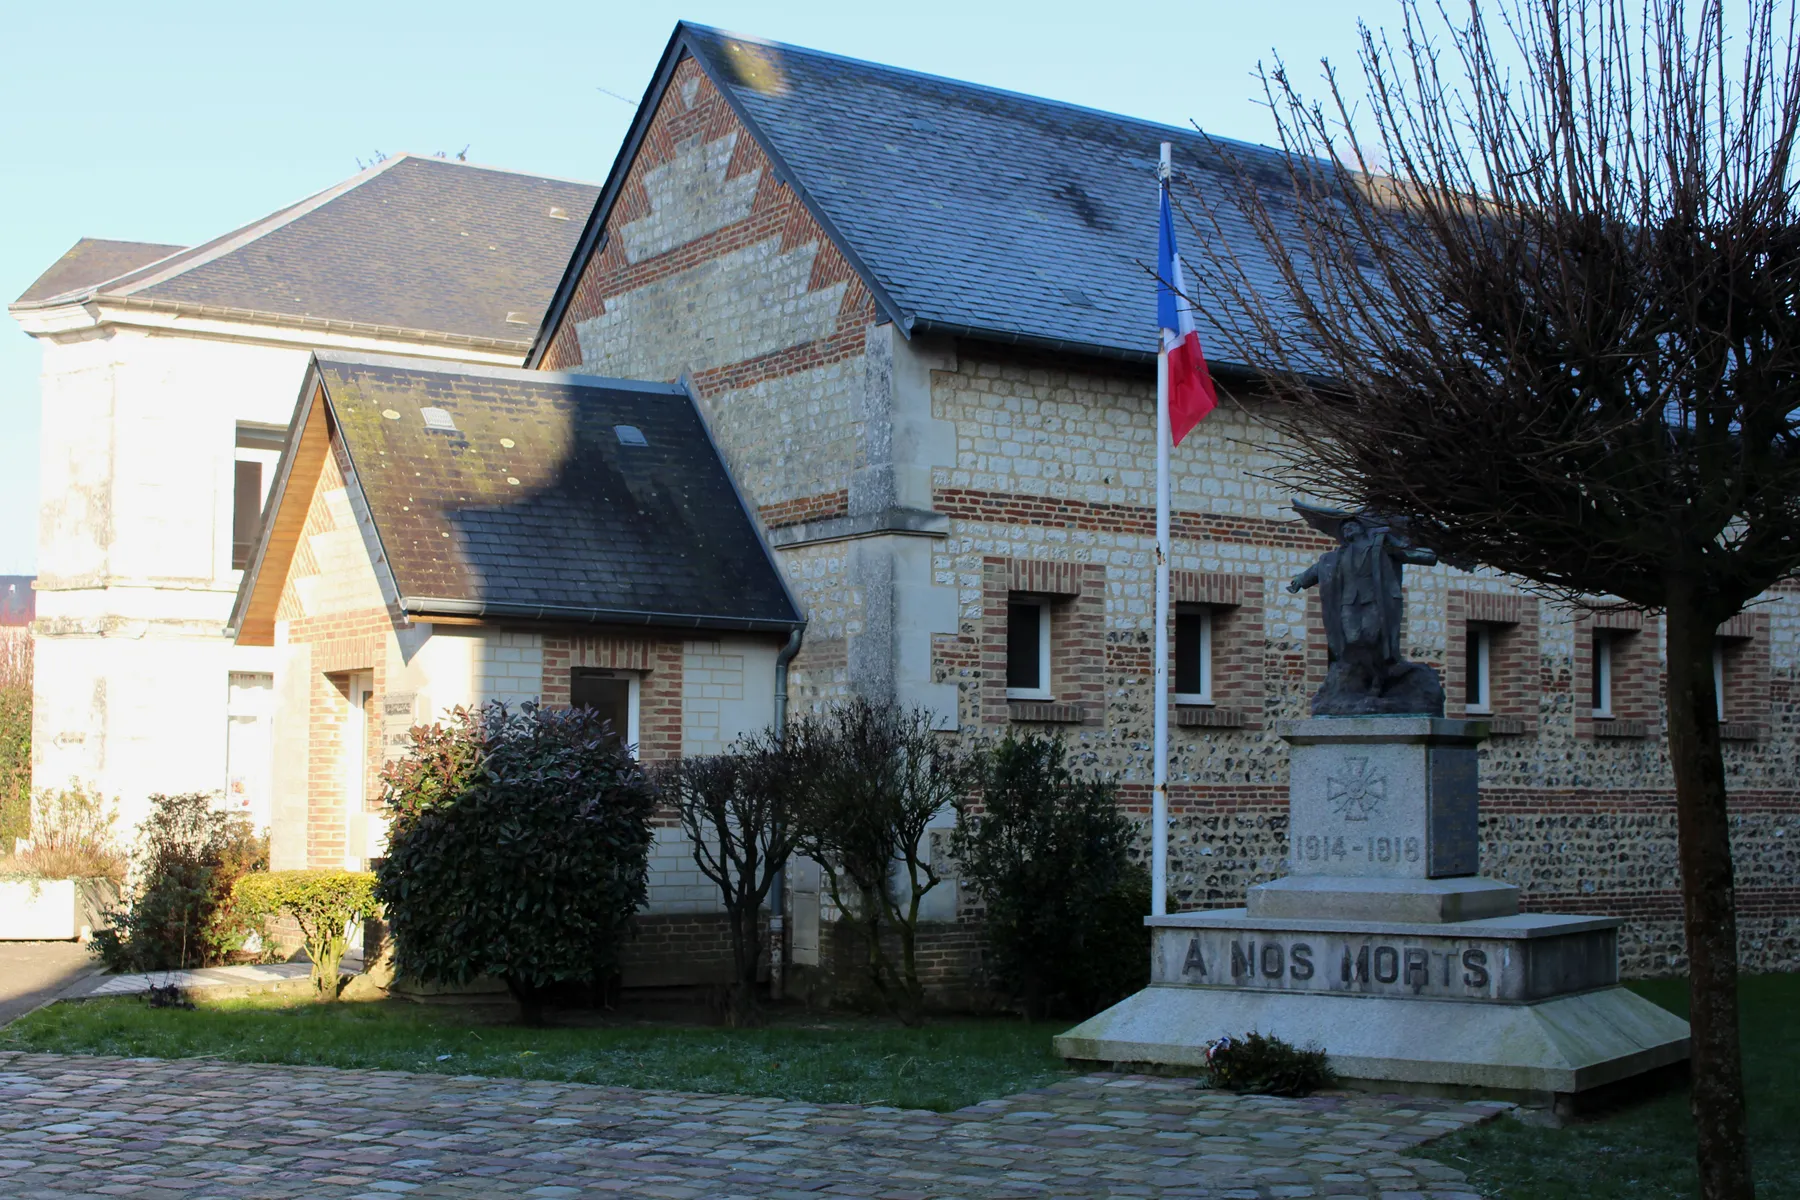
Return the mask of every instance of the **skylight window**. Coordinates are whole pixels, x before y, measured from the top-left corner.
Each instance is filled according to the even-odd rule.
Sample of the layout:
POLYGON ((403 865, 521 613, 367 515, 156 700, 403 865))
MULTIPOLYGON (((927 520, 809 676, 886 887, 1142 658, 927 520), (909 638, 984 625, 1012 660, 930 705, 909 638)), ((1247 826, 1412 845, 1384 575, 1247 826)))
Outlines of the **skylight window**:
POLYGON ((647 439, 640 429, 633 425, 614 425, 615 435, 621 445, 642 447, 647 445, 647 439))
POLYGON ((433 407, 424 407, 419 410, 427 430, 450 433, 456 433, 458 430, 451 413, 441 408, 433 407))

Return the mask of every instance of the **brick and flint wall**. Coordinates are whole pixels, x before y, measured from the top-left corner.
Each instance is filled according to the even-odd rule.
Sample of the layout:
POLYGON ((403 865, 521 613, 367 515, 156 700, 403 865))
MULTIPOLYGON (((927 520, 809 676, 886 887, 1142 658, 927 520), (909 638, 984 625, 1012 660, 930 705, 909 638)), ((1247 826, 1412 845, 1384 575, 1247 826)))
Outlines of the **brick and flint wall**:
MULTIPOLYGON (((1150 796, 1154 376, 1148 371, 961 344, 954 369, 933 373, 933 413, 957 427, 957 460, 933 471, 937 510, 951 519, 932 566, 937 581, 957 587, 960 628, 934 640, 934 671, 958 687, 961 726, 986 738, 1010 724, 1059 729, 1079 747, 1087 769, 1118 776, 1131 809, 1147 819, 1150 796), (1052 622, 1057 654, 1104 662, 1102 713, 1091 712, 1092 679, 1047 703, 1007 704, 1003 685, 1006 590, 1049 595, 1073 616, 1082 596, 1104 594, 1103 622, 1052 622)), ((1494 735, 1481 751, 1484 872, 1520 885, 1527 909, 1625 916, 1621 966, 1633 976, 1679 970, 1683 960, 1672 785, 1667 761, 1659 619, 1616 609, 1577 612, 1525 594, 1515 582, 1489 572, 1407 568, 1406 654, 1445 673, 1451 716, 1461 715, 1464 636, 1471 621, 1489 627, 1494 735), (1589 672, 1594 627, 1614 633, 1613 720, 1593 718, 1589 672)), ((1315 592, 1290 595, 1284 585, 1331 545, 1292 514, 1289 495, 1268 482, 1273 434, 1254 421, 1255 402, 1224 404, 1174 454, 1174 599, 1213 607, 1215 687, 1212 714, 1179 708, 1171 721, 1172 903, 1188 909, 1242 904, 1245 887, 1284 873, 1287 795, 1285 748, 1269 724, 1301 715, 1324 674, 1324 634, 1315 592)), ((1792 769, 1797 724, 1791 696, 1800 608, 1793 593, 1777 593, 1721 630, 1726 680, 1726 727, 1744 963, 1751 969, 1790 969, 1800 962, 1800 887, 1794 886, 1800 799, 1792 769)))
MULTIPOLYGON (((1080 746, 1083 769, 1117 776, 1133 812, 1148 817, 1155 384, 1149 367, 898 334, 703 73, 691 59, 678 65, 541 366, 652 379, 690 378, 726 460, 764 525, 810 623, 789 687, 798 711, 853 692, 932 706, 966 737, 993 738, 1012 725, 1059 730, 1080 746), (1005 597, 1014 590, 1047 598, 1053 617, 1053 700, 1008 702, 1003 681, 1005 597)), ((1682 958, 1657 621, 1611 611, 1578 614, 1525 595, 1515 582, 1490 574, 1409 568, 1406 653, 1445 671, 1456 716, 1464 632, 1471 621, 1490 628, 1495 735, 1483 750, 1484 871, 1520 884, 1532 909, 1613 913, 1630 919, 1621 947, 1628 974, 1677 970, 1682 958), (1596 722, 1587 706, 1587 649, 1595 622, 1617 626, 1614 719, 1596 722)), ((1281 874, 1285 854, 1286 754, 1271 722, 1303 714, 1327 658, 1316 592, 1290 596, 1283 585, 1331 545, 1292 514, 1289 494, 1268 481, 1273 435, 1242 406, 1228 401, 1174 455, 1175 599, 1212 609, 1215 703, 1173 713, 1173 900, 1186 908, 1241 904, 1246 886, 1281 874)), ((1793 778, 1796 597, 1785 592, 1725 629, 1728 750, 1746 964, 1761 970, 1800 963, 1800 891, 1793 884, 1800 795, 1793 778)))

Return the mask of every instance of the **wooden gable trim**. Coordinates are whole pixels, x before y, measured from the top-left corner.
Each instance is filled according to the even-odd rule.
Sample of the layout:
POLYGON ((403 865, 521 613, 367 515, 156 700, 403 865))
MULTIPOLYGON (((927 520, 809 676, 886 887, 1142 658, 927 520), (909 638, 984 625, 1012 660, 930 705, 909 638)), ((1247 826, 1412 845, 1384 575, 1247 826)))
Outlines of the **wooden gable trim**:
POLYGON ((330 451, 329 423, 324 387, 315 370, 309 372, 288 447, 278 471, 256 552, 241 584, 230 628, 238 644, 273 646, 276 619, 282 592, 305 526, 308 509, 330 451))

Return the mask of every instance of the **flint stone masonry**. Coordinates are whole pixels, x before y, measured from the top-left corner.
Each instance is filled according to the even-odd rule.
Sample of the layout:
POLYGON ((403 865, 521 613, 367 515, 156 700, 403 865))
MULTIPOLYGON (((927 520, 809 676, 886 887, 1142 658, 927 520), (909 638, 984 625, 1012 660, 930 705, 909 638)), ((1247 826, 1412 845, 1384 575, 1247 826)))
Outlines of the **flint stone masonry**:
MULTIPOLYGON (((694 57, 673 62, 610 214, 539 365, 552 369, 688 371, 716 441, 765 527, 810 623, 789 683, 796 713, 854 694, 922 703, 966 740, 994 740, 1015 724, 1064 733, 1083 772, 1117 778, 1147 858, 1150 787, 1154 373, 1149 367, 899 329, 884 322, 864 284, 694 57), (995 626, 996 562, 1081 575, 1082 594, 1048 593, 1066 618, 1050 701, 1006 702, 995 626), (618 311, 640 304, 629 336, 618 311)), ((1451 718, 1463 716, 1464 639, 1472 622, 1492 632, 1492 707, 1489 740, 1471 753, 1483 812, 1474 825, 1457 815, 1454 854, 1430 863, 1427 847, 1360 842, 1370 877, 1467 876, 1475 847, 1496 883, 1407 898, 1419 920, 1497 914, 1522 909, 1618 915, 1621 965, 1628 976, 1683 969, 1657 619, 1637 617, 1618 664, 1618 726, 1598 725, 1586 709, 1590 626, 1604 618, 1528 596, 1516 579, 1442 567, 1410 569, 1402 653, 1443 673, 1451 718)), ((1272 726, 1302 716, 1327 667, 1318 604, 1281 586, 1330 544, 1289 512, 1290 491, 1276 482, 1282 449, 1252 393, 1238 392, 1185 440, 1173 459, 1173 564, 1179 600, 1214 609, 1214 705, 1180 707, 1171 719, 1171 902, 1185 910, 1258 903, 1248 889, 1274 879, 1309 847, 1288 829, 1289 751, 1272 726)), ((1726 629, 1727 751, 1745 964, 1756 970, 1800 964, 1800 889, 1795 888, 1794 676, 1800 605, 1788 586, 1726 629)))

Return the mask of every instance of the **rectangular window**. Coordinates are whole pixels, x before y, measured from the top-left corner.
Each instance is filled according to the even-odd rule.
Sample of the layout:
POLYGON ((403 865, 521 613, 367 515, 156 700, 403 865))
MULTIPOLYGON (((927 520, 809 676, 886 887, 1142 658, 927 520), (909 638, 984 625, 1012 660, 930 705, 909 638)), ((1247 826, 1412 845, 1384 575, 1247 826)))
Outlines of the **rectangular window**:
POLYGON ((1011 699, 1051 700, 1050 677, 1051 614, 1048 601, 1041 598, 1009 597, 1007 633, 1007 695, 1011 699))
POLYGON ((635 750, 639 740, 638 723, 640 682, 636 673, 576 667, 571 673, 570 690, 571 708, 590 708, 609 723, 614 734, 635 750))
POLYGON ((1469 625, 1465 637, 1465 710, 1472 714, 1487 714, 1492 712, 1491 689, 1491 664, 1492 630, 1487 626, 1469 625))
POLYGON ((1592 716, 1609 719, 1613 714, 1613 635, 1607 631, 1595 631, 1592 641, 1592 716))
POLYGON ((260 530, 263 466, 262 462, 238 460, 235 464, 235 474, 233 504, 232 569, 243 570, 248 566, 260 530))
POLYGON ((1178 609, 1175 616, 1174 689, 1177 704, 1212 705, 1212 611, 1208 607, 1178 609))
POLYGON ((236 426, 233 492, 231 569, 246 570, 258 540, 267 484, 272 480, 286 437, 286 426, 239 421, 236 426))
POLYGON ((1713 654, 1713 671, 1717 719, 1721 722, 1725 722, 1727 709, 1726 698, 1725 643, 1723 639, 1715 639, 1713 654))

